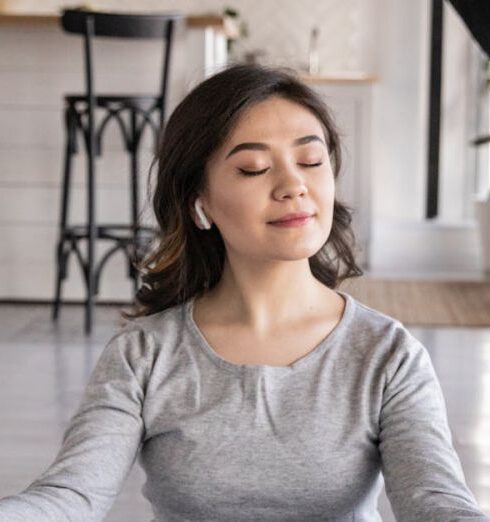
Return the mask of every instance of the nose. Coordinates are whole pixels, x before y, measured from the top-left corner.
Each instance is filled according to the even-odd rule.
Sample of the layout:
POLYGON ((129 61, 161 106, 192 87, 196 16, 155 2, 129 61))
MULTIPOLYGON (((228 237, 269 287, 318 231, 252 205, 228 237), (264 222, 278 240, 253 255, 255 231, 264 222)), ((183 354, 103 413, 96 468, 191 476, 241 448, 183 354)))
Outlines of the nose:
POLYGON ((274 195, 276 199, 293 198, 300 196, 302 197, 309 192, 303 175, 296 166, 285 166, 277 176, 276 186, 274 188, 274 195))

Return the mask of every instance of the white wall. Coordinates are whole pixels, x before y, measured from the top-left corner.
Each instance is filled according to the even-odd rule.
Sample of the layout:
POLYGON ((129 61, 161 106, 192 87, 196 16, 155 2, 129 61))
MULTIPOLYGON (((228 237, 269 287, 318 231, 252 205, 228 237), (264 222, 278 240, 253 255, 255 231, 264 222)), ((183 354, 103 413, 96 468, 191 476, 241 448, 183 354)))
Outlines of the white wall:
POLYGON ((476 137, 478 125, 477 117, 478 75, 478 59, 480 55, 479 49, 462 20, 451 6, 447 3, 444 13, 445 30, 444 39, 443 84, 441 122, 440 205, 442 218, 447 222, 456 222, 474 218, 472 199, 475 194, 475 170, 476 148, 470 145, 470 141, 476 137))
POLYGON ((481 253, 472 204, 475 181, 475 150, 467 143, 475 136, 477 125, 475 98, 478 49, 461 20, 447 3, 444 8, 443 71, 442 83, 439 216, 432 220, 425 220, 430 51, 430 3, 425 0, 373 0, 373 10, 378 14, 368 38, 373 55, 373 70, 379 77, 375 95, 373 206, 373 270, 385 274, 449 274, 466 272, 475 277, 481 269, 481 253))
POLYGON ((375 167, 373 203, 376 219, 401 220, 417 220, 422 216, 424 201, 426 102, 427 71, 426 66, 428 13, 426 0, 412 0, 408 2, 396 0, 374 0, 373 4, 378 16, 373 29, 374 35, 371 42, 375 72, 379 78, 375 95, 374 163, 375 167))

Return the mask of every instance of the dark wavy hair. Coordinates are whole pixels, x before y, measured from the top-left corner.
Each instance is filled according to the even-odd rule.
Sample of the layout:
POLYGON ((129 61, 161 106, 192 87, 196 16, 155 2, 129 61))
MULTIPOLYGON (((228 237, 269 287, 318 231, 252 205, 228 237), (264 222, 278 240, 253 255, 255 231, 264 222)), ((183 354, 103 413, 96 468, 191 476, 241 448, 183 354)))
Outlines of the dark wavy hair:
MULTIPOLYGON (((151 202, 158 225, 158 233, 150 252, 135 267, 141 273, 142 284, 136 295, 132 311, 120 311, 125 320, 152 314, 184 302, 213 288, 221 278, 226 254, 223 239, 215 223, 210 230, 200 230, 190 216, 190 205, 205 186, 205 167, 212 154, 222 145, 242 114, 250 107, 272 96, 278 96, 301 105, 313 113, 322 125, 336 181, 341 165, 341 147, 339 135, 329 110, 319 95, 300 80, 298 74, 291 68, 244 64, 232 64, 199 84, 178 104, 161 133, 157 153, 150 169, 149 182, 153 165, 158 164, 155 190, 151 202)), ((351 208, 336 199, 334 203, 333 221, 329 238, 319 251, 308 259, 312 275, 328 287, 335 288, 345 279, 364 275, 356 263, 353 251, 355 239, 351 226, 351 208)))

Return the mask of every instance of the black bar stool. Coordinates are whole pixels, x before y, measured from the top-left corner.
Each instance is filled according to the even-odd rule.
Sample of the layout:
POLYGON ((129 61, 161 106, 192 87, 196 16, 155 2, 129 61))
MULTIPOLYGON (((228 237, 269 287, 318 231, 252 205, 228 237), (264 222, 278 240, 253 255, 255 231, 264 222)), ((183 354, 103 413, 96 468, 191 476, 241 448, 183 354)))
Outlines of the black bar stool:
POLYGON ((165 122, 165 107, 168 75, 175 23, 184 16, 180 13, 144 14, 99 12, 80 9, 67 9, 62 12, 61 25, 66 32, 84 35, 85 94, 70 94, 64 96, 65 107, 64 112, 66 139, 58 245, 56 249, 57 273, 52 315, 53 321, 57 321, 61 300, 61 283, 67 276, 67 264, 71 252, 75 252, 82 271, 86 288, 85 313, 85 334, 91 333, 95 298, 98 294, 101 271, 108 259, 118 250, 122 250, 128 261, 128 277, 133 279, 135 294, 139 283, 138 273, 133 263, 143 255, 157 232, 151 227, 139 225, 138 189, 138 152, 143 132, 148 125, 152 129, 156 151, 158 135, 165 122), (94 91, 93 72, 93 37, 136 38, 162 39, 164 44, 160 92, 154 95, 120 94, 99 94, 94 91), (105 224, 97 222, 95 211, 95 157, 101 155, 102 135, 109 121, 114 118, 122 133, 125 149, 130 155, 131 222, 127 224, 119 223, 105 224), (72 156, 78 152, 77 135, 81 135, 87 154, 87 223, 80 225, 68 225, 68 219, 72 156), (96 265, 95 242, 100 239, 112 241, 112 246, 96 265), (103 116, 98 126, 95 120, 95 110, 103 112, 103 116), (87 246, 85 257, 78 244, 83 240, 87 246), (122 116, 125 111, 128 115, 129 125, 122 116))

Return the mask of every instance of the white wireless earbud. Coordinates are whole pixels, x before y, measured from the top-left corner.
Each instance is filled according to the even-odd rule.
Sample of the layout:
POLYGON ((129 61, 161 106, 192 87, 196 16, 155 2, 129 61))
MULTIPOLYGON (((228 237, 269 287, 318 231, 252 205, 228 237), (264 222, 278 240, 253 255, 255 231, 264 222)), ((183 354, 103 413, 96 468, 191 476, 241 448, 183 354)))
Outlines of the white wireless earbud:
POLYGON ((205 215, 203 211, 202 204, 201 200, 198 197, 195 202, 195 209, 200 219, 202 226, 206 229, 210 229, 211 225, 205 215))

